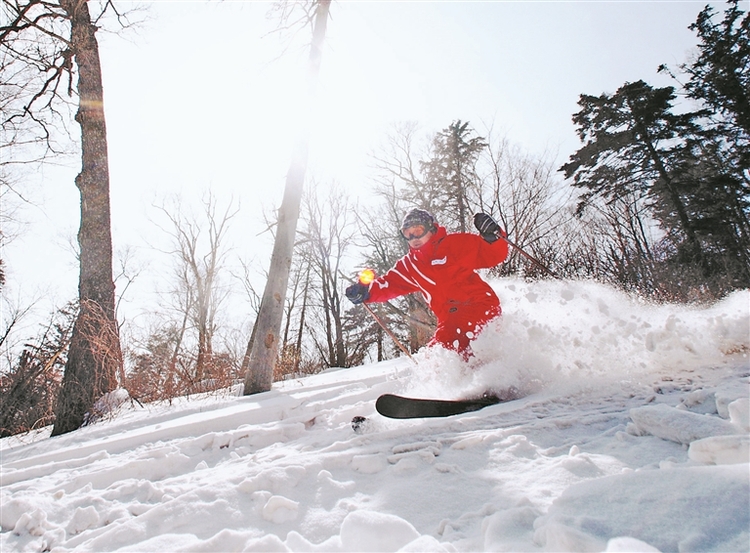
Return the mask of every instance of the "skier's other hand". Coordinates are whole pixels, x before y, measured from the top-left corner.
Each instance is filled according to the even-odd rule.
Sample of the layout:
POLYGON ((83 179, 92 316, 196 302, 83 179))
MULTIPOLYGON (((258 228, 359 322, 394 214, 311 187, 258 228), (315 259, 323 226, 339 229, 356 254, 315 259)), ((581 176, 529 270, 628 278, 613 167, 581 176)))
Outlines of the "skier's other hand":
POLYGON ((369 297, 369 286, 362 284, 358 282, 348 287, 345 292, 346 297, 354 304, 357 305, 362 303, 366 301, 369 297))
POLYGON ((482 238, 489 243, 493 243, 501 236, 507 236, 498 224, 490 215, 483 213, 477 213, 474 217, 474 224, 482 238))

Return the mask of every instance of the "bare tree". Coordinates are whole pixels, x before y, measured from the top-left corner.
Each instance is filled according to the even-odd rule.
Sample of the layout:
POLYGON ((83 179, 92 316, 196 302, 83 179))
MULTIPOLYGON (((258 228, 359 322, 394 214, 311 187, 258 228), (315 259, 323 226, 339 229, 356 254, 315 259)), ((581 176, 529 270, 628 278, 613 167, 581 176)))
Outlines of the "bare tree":
POLYGON ((314 328, 323 331, 311 333, 325 367, 349 367, 348 352, 349 348, 344 333, 344 311, 346 306, 342 304, 342 293, 347 283, 342 281, 342 265, 345 261, 350 249, 354 246, 356 206, 352 205, 348 196, 337 186, 333 186, 326 197, 322 198, 313 188, 306 197, 304 218, 306 223, 303 235, 312 270, 315 276, 314 296, 319 302, 316 314, 319 319, 314 328))
MULTIPOLYGON (((40 336, 32 341, 26 342, 17 360, 10 364, 9 369, 0 373, 0 403, 3 407, 0 411, 0 438, 50 425, 54 419, 54 404, 61 385, 61 377, 76 312, 75 306, 70 304, 57 312, 44 328, 40 336)), ((16 314, 12 321, 17 321, 20 314, 16 314)))
MULTIPOLYGON (((290 271, 290 293, 287 293, 282 318, 283 331, 281 332, 278 358, 274 366, 274 372, 273 381, 281 380, 297 373, 300 364, 302 352, 301 347, 296 344, 301 338, 302 330, 299 330, 299 337, 293 344, 291 340, 293 320, 297 313, 297 303, 302 300, 299 326, 303 326, 305 317, 307 293, 309 286, 310 261, 306 256, 295 255, 292 260, 290 271)), ((244 273, 241 279, 255 315, 250 338, 247 344, 241 365, 241 374, 247 374, 258 328, 258 318, 261 310, 262 298, 255 290, 250 273, 250 263, 242 262, 244 273)), ((274 232, 276 226, 269 214, 263 213, 268 231, 274 232)), ((266 272, 265 279, 269 278, 266 272)))
POLYGON ((170 235, 174 248, 169 252, 175 259, 176 286, 175 290, 182 321, 178 328, 172 362, 174 366, 189 325, 197 333, 197 351, 193 379, 197 382, 202 381, 213 357, 213 339, 217 328, 216 317, 220 306, 227 296, 227 290, 220 285, 221 275, 228 252, 224 243, 231 220, 239 212, 231 200, 223 210, 219 210, 216 198, 209 192, 203 200, 203 212, 201 218, 185 214, 178 200, 172 208, 158 207, 169 221, 171 226, 163 230, 170 235))
POLYGON ((25 142, 40 142, 46 149, 45 153, 56 151, 55 137, 65 134, 72 110, 76 108, 75 118, 81 129, 81 171, 75 181, 81 196, 81 218, 78 239, 80 248, 79 313, 72 334, 61 394, 58 399, 53 435, 61 434, 81 427, 86 413, 98 398, 116 385, 116 373, 123 363, 115 315, 107 142, 99 49, 96 33, 101 17, 109 11, 118 15, 112 2, 104 2, 100 13, 93 17, 85 0, 33 0, 17 1, 3 0, 1 5, 6 23, 0 27, 0 80, 6 90, 16 89, 10 96, 13 101, 3 104, 3 130, 13 132, 25 142))
MULTIPOLYGON (((257 322, 256 338, 253 344, 248 370, 245 377, 244 394, 250 394, 270 390, 273 380, 273 371, 278 355, 279 339, 292 256, 308 157, 308 130, 304 129, 293 151, 291 164, 287 174, 284 196, 278 214, 277 229, 268 277, 257 322)), ((306 20, 312 25, 312 40, 309 59, 309 105, 308 110, 312 109, 322 54, 322 48, 329 14, 330 0, 315 0, 304 3, 306 20)))
MULTIPOLYGON (((371 155, 374 163, 376 189, 379 195, 385 198, 397 198, 402 201, 428 209, 432 206, 437 204, 440 192, 424 179, 421 170, 420 157, 429 156, 429 147, 433 142, 423 147, 419 140, 419 128, 415 122, 408 122, 394 125, 387 135, 384 145, 371 155)), ((397 225, 403 215, 402 211, 403 207, 393 202, 388 205, 394 212, 397 225)))
MULTIPOLYGON (((559 235, 555 230, 574 215, 564 207, 571 203, 572 192, 558 178, 551 162, 543 156, 536 156, 525 153, 505 139, 498 139, 490 134, 488 147, 483 158, 483 174, 479 197, 474 199, 475 209, 495 215, 514 243, 548 265, 557 261, 556 254, 559 250, 559 235)), ((540 270, 517 251, 511 247, 509 260, 496 269, 502 274, 511 274, 519 272, 529 275, 537 274, 540 270)))
POLYGON ((291 293, 286 300, 285 316, 281 344, 281 354, 275 370, 274 380, 277 380, 299 374, 303 359, 303 341, 304 329, 307 321, 311 292, 311 277, 312 265, 309 255, 297 255, 292 274, 292 280, 291 293), (296 329, 293 328, 295 314, 297 318, 296 329))

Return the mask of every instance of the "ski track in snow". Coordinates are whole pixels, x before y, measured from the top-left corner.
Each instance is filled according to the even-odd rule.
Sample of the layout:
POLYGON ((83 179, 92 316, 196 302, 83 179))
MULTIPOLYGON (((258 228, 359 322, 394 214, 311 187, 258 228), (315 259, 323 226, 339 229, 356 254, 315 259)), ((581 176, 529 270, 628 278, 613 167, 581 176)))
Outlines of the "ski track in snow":
POLYGON ((714 306, 649 305, 602 285, 586 282, 528 282, 506 278, 492 283, 503 301, 504 315, 476 340, 476 357, 467 365, 450 352, 430 350, 415 355, 419 365, 400 359, 278 383, 268 393, 238 398, 235 391, 139 407, 128 402, 104 420, 67 435, 49 438, 49 429, 0 441, 0 551, 15 551, 631 551, 750 551, 750 292, 738 292, 714 306), (461 397, 516 386, 526 397, 447 419, 387 420, 374 413, 374 400, 384 392, 445 399, 461 397), (349 423, 354 415, 368 416, 364 434, 354 434, 349 423))

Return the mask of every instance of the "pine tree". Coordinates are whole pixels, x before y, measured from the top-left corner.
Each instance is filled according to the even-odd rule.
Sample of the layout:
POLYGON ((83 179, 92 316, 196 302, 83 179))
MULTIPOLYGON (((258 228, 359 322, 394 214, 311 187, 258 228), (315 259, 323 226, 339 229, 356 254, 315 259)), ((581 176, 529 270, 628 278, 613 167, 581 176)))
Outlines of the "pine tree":
POLYGON ((718 20, 717 15, 711 5, 704 8, 689 28, 697 33, 699 41, 696 56, 688 63, 679 65, 679 70, 689 78, 675 76, 664 64, 658 71, 669 73, 680 86, 686 97, 696 102, 704 115, 700 120, 701 130, 693 145, 696 162, 685 168, 691 199, 690 209, 695 213, 696 229, 700 234, 714 273, 723 273, 730 287, 746 287, 750 285, 750 157, 750 14, 739 9, 737 0, 730 0, 722 18, 718 20))
POLYGON ((690 77, 683 86, 684 92, 708 112, 709 116, 702 121, 703 128, 700 143, 696 145, 698 161, 692 171, 696 204, 701 213, 698 225, 701 233, 710 239, 710 247, 716 256, 722 258, 719 269, 731 276, 735 287, 750 286, 750 154, 750 14, 739 9, 737 0, 731 0, 722 20, 715 21, 715 12, 709 5, 701 11, 691 28, 699 37, 698 54, 690 63, 680 65, 681 71, 690 77))
POLYGON ((578 128, 578 135, 584 144, 561 169, 574 186, 589 189, 581 198, 579 213, 593 197, 602 196, 611 200, 622 198, 632 193, 646 193, 661 213, 661 221, 669 221, 676 243, 684 249, 690 258, 700 259, 701 249, 682 193, 684 165, 691 160, 692 150, 684 138, 695 136, 697 131, 696 114, 675 115, 672 110, 675 93, 673 86, 655 89, 643 81, 625 84, 613 94, 603 94, 597 97, 582 94, 578 103, 582 109, 572 117, 578 128))
POLYGON ((473 215, 470 204, 471 191, 477 189, 479 180, 476 173, 476 164, 479 154, 488 146, 484 138, 471 135, 475 132, 470 128, 469 123, 456 120, 434 137, 432 155, 429 160, 420 163, 426 185, 439 191, 433 205, 424 205, 424 207, 433 211, 442 223, 451 230, 466 232, 471 228, 470 222, 473 215))
MULTIPOLYGON (((675 87, 653 88, 643 81, 625 84, 614 93, 597 96, 581 95, 579 103, 582 109, 573 116, 583 145, 561 169, 574 185, 586 190, 579 205, 579 214, 599 197, 611 203, 622 201, 630 195, 646 198, 652 215, 666 235, 660 246, 661 260, 673 266, 675 280, 694 268, 693 285, 711 287, 713 294, 750 285, 750 152, 750 20, 732 0, 721 22, 713 21, 714 11, 709 7, 704 9, 690 28, 699 34, 699 55, 690 63, 679 67, 689 78, 680 91, 696 103, 692 111, 677 113, 673 106, 677 96, 675 87)), ((665 65, 658 70, 670 72, 665 65)))

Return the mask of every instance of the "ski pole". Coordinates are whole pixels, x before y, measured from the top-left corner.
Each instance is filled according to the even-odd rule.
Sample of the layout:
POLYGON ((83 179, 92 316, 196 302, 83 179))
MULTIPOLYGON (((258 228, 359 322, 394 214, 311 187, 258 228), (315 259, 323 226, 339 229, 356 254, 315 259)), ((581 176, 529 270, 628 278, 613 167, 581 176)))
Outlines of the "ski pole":
POLYGON ((560 276, 545 265, 540 261, 526 252, 519 246, 505 236, 499 235, 504 240, 511 246, 528 259, 552 276, 559 279, 561 278, 560 276))
MULTIPOLYGON (((417 362, 408 350, 395 335, 374 312, 367 304, 362 303, 363 306, 380 326, 391 338, 400 349, 416 364, 419 364, 417 362)), ((369 285, 375 278, 375 273, 370 269, 366 269, 359 273, 358 279, 360 284, 369 285)))

